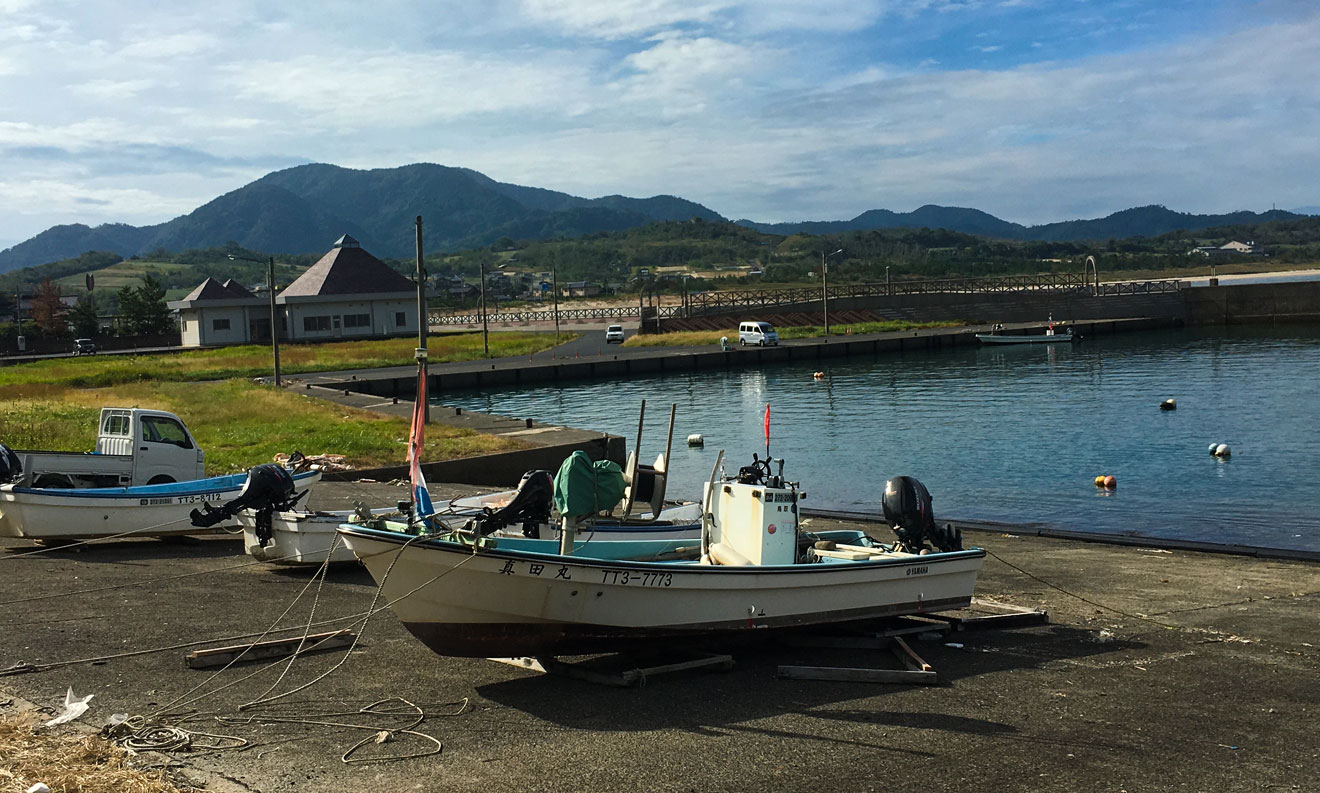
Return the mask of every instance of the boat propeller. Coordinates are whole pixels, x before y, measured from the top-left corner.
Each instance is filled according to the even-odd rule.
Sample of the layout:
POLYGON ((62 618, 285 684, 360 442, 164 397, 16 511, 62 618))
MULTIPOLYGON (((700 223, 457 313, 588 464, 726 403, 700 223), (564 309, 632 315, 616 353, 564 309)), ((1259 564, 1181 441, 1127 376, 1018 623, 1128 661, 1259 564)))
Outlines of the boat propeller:
POLYGON ((296 493, 292 476, 287 469, 277 463, 267 463, 250 468, 242 489, 237 497, 217 507, 213 507, 208 503, 203 503, 202 508, 191 510, 190 517, 192 525, 203 528, 210 527, 231 518, 244 509, 256 510, 256 533, 262 547, 266 546, 272 537, 271 518, 274 511, 285 511, 293 508, 308 491, 296 493))
POLYGON ((930 550, 925 546, 928 539, 939 551, 953 551, 962 550, 961 532, 950 523, 940 529, 935 523, 932 510, 932 498, 925 486, 913 477, 900 476, 889 480, 886 484, 882 502, 884 517, 894 531, 903 550, 910 553, 919 553, 930 550))

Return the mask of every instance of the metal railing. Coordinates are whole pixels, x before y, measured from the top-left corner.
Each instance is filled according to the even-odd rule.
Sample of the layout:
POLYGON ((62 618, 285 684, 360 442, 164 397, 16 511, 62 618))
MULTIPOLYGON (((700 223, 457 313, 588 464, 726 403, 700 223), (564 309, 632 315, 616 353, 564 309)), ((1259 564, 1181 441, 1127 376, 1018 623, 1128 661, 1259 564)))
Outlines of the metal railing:
MULTIPOLYGON (((910 280, 833 286, 828 289, 829 299, 930 294, 992 294, 1015 293, 1085 295, 1098 296, 1176 293, 1184 287, 1183 281, 1166 280, 1098 283, 1080 274, 1040 274, 1017 276, 910 280)), ((562 308, 557 311, 559 322, 588 319, 654 319, 658 309, 660 319, 727 313, 743 309, 761 309, 780 306, 819 303, 823 297, 820 289, 808 287, 735 290, 686 294, 684 304, 658 307, 622 306, 587 308, 562 308)), ((538 309, 517 311, 488 312, 486 322, 496 324, 555 322, 556 311, 538 309)), ((429 319, 433 326, 481 325, 481 314, 432 314, 429 319)))

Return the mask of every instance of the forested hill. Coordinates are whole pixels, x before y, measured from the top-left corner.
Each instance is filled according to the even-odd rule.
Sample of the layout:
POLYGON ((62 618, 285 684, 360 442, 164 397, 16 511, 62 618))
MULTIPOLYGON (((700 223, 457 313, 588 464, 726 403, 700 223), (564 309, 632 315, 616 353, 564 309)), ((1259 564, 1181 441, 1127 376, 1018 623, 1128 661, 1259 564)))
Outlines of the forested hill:
POLYGON ((1002 220, 977 209, 928 205, 908 213, 897 213, 886 210, 871 210, 847 221, 811 221, 780 223, 760 223, 743 219, 735 222, 763 232, 784 235, 803 233, 819 235, 858 231, 903 228, 922 228, 943 229, 1002 239, 1026 241, 1095 241, 1128 239, 1135 237, 1153 237, 1176 231, 1196 231, 1218 227, 1241 225, 1300 218, 1306 216, 1281 210, 1272 210, 1260 213, 1245 211, 1214 215, 1181 213, 1156 205, 1126 209, 1098 219, 1065 221, 1033 226, 1027 226, 1002 220))
POLYGON ((637 227, 655 221, 692 219, 723 220, 722 216, 699 204, 672 196, 634 198, 616 195, 588 199, 561 192, 498 182, 473 170, 430 164, 415 164, 392 169, 356 170, 325 164, 310 164, 275 172, 213 200, 190 213, 159 225, 142 228, 113 223, 94 228, 78 224, 53 227, 0 253, 0 272, 74 257, 91 250, 114 252, 124 257, 222 246, 234 242, 246 249, 281 254, 324 253, 341 234, 350 233, 377 257, 409 257, 415 250, 414 217, 423 216, 425 248, 429 250, 457 250, 490 244, 502 238, 533 239, 575 236, 637 227))

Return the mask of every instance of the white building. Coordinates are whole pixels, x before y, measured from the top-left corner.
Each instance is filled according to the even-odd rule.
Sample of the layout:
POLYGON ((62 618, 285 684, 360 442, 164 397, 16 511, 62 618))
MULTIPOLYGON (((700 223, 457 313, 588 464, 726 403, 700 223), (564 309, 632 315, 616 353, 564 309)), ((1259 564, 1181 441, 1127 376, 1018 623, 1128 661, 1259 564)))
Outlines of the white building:
MULTIPOLYGON (((330 251, 276 296, 276 310, 281 326, 280 340, 297 341, 416 335, 418 326, 415 282, 397 272, 361 248, 357 240, 345 234, 330 251)), ((183 346, 203 346, 270 342, 269 298, 258 297, 231 280, 223 284, 209 278, 183 300, 169 302, 169 307, 179 311, 183 346)))
POLYGON ((417 288, 413 281, 392 269, 361 248, 357 240, 346 234, 336 242, 334 248, 279 294, 276 301, 282 308, 285 330, 283 338, 295 341, 346 338, 380 337, 416 334, 418 329, 417 304, 417 288))
POLYGON ((268 299, 259 298, 231 279, 221 283, 209 277, 182 300, 168 302, 168 307, 179 312, 182 346, 210 346, 270 341, 270 316, 268 299))

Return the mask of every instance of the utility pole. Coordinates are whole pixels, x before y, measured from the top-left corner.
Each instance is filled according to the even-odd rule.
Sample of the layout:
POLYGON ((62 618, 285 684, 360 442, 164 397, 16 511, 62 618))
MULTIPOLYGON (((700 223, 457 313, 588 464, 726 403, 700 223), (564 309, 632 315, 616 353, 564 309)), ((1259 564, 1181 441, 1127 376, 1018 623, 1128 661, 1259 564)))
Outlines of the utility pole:
POLYGON ((821 257, 822 265, 821 271, 822 281, 822 299, 823 309, 824 331, 827 341, 829 336, 830 328, 828 313, 827 261, 827 258, 842 252, 842 249, 839 249, 827 256, 822 249, 821 257))
MULTIPOLYGON (((422 378, 428 377, 427 338, 429 331, 429 320, 425 292, 426 275, 423 262, 423 222, 421 216, 416 216, 415 222, 416 230, 416 263, 418 320, 419 324, 416 357, 422 378)), ((429 423, 429 399, 423 407, 423 423, 429 423)))
POLYGON ((490 357, 488 335, 488 328, 486 308, 486 281, 484 259, 479 261, 480 287, 480 312, 482 320, 483 340, 485 355, 488 359, 490 357))
POLYGON ((277 321, 277 315, 275 291, 274 264, 274 259, 272 255, 268 260, 268 284, 270 319, 273 355, 274 377, 274 383, 277 388, 281 387, 281 379, 279 347, 280 326, 277 321))
POLYGON ((558 306, 557 268, 556 265, 552 269, 553 312, 556 338, 556 342, 559 343, 560 333, 560 328, 558 306))

